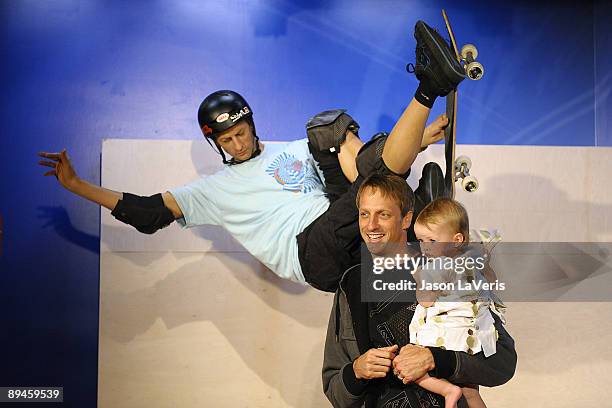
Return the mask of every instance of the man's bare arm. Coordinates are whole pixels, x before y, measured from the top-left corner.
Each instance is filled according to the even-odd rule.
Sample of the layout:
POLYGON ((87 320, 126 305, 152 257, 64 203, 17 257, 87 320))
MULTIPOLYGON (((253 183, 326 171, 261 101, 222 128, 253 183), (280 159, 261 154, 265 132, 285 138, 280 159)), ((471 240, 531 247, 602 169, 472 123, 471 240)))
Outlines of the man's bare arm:
POLYGON ((58 153, 39 152, 39 156, 48 160, 40 160, 38 164, 52 168, 43 175, 48 176, 55 176, 59 183, 65 188, 75 194, 107 208, 112 211, 116 206, 118 201, 122 199, 123 195, 122 193, 94 185, 80 178, 76 173, 65 149, 58 153))
POLYGON ((394 126, 385 144, 382 155, 383 160, 388 169, 397 174, 403 174, 407 173, 420 151, 426 122, 430 113, 430 109, 422 105, 414 99, 413 99, 394 126))
POLYGON ((175 219, 178 219, 183 218, 183 213, 173 195, 169 192, 164 192, 166 193, 162 193, 162 197, 164 204, 172 213, 175 219))
MULTIPOLYGON (((92 184, 82 179, 77 175, 65 149, 58 153, 39 152, 39 156, 48 160, 40 160, 39 165, 52 168, 43 175, 48 176, 55 176, 60 184, 65 188, 73 193, 113 211, 117 205, 119 201, 123 199, 123 193, 92 184)), ((182 218, 183 214, 175 199, 169 192, 164 192, 162 196, 164 204, 172 213, 175 219, 182 218)))

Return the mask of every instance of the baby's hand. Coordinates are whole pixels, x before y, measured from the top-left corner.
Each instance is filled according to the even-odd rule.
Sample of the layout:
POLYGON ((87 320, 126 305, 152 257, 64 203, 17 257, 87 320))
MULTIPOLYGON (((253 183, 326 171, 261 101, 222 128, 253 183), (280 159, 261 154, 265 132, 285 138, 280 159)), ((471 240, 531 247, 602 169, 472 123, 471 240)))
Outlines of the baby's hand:
POLYGON ((435 302, 437 298, 437 292, 435 291, 417 290, 416 296, 418 302, 422 307, 427 308, 432 306, 435 302))

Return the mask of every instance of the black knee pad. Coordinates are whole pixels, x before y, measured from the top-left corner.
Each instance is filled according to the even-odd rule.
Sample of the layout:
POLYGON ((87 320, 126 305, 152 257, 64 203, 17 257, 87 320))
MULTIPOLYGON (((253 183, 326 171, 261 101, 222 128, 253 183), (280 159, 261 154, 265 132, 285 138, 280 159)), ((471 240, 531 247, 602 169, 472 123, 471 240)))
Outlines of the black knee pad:
POLYGON ((306 128, 309 141, 313 148, 319 151, 331 151, 336 153, 340 153, 340 144, 344 142, 347 130, 351 130, 353 133, 357 134, 359 127, 358 123, 349 115, 345 113, 345 109, 338 109, 336 110, 330 110, 322 112, 312 117, 306 124, 306 128))
POLYGON ((356 158, 356 166, 359 174, 365 178, 372 174, 395 175, 399 176, 405 179, 409 176, 410 170, 404 174, 398 174, 390 170, 385 164, 382 157, 384 146, 389 135, 385 132, 379 132, 372 137, 371 140, 362 146, 356 158))

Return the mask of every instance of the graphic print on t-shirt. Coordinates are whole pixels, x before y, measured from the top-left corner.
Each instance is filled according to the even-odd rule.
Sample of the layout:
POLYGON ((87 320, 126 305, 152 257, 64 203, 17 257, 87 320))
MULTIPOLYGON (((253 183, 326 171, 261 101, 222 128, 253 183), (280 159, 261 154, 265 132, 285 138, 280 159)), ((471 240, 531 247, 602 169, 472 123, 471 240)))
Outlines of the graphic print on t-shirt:
POLYGON ((320 186, 320 182, 313 169, 310 165, 304 163, 300 160, 296 159, 293 155, 283 152, 266 168, 266 173, 274 177, 277 182, 282 185, 284 190, 307 193, 320 186))

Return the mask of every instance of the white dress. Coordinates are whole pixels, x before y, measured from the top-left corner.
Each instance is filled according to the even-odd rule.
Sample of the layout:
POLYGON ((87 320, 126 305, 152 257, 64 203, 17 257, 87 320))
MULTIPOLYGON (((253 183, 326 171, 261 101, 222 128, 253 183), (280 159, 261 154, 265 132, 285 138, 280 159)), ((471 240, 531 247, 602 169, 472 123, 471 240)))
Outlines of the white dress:
MULTIPOLYGON (((503 304, 492 301, 496 298, 487 291, 466 288, 469 282, 485 278, 476 270, 469 270, 459 274, 450 269, 420 270, 420 276, 428 282, 447 283, 455 283, 455 290, 442 290, 433 305, 426 308, 418 304, 409 326, 410 338, 411 343, 423 346, 432 346, 455 351, 462 351, 472 355, 482 351, 486 358, 496 352, 496 342, 498 337, 491 312, 496 313, 505 324, 503 313, 503 304), (459 280, 464 284, 459 291, 459 280)), ((468 251, 461 256, 478 256, 478 251, 468 251)))

